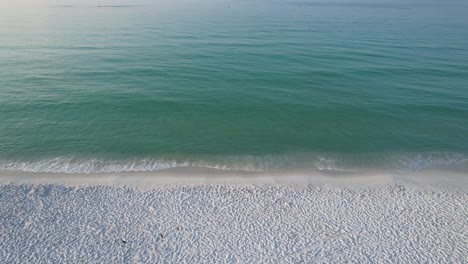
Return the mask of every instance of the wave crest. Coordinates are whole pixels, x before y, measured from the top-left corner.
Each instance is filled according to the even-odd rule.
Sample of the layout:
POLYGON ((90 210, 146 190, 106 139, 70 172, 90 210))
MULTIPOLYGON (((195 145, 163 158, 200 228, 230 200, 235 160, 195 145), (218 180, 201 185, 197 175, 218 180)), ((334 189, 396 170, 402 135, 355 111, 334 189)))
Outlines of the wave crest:
POLYGON ((9 171, 18 171, 35 172, 39 173, 43 172, 56 173, 101 173, 124 172, 134 172, 155 171, 163 169, 167 169, 177 167, 189 166, 188 162, 165 161, 145 159, 121 162, 103 160, 99 159, 85 159, 81 160, 73 158, 54 158, 37 161, 4 161, 0 163, 0 170, 9 171))
POLYGON ((327 171, 347 171, 371 169, 376 170, 388 170, 402 173, 419 171, 432 166, 461 164, 468 163, 468 156, 457 153, 445 153, 387 154, 346 155, 323 155, 313 154, 245 156, 212 157, 177 159, 153 159, 149 158, 120 160, 110 160, 99 158, 58 157, 47 159, 26 161, 10 160, 0 160, 0 171, 19 171, 41 173, 56 173, 77 174, 133 172, 148 172, 188 166, 228 170, 251 171, 257 172, 301 169, 327 171))

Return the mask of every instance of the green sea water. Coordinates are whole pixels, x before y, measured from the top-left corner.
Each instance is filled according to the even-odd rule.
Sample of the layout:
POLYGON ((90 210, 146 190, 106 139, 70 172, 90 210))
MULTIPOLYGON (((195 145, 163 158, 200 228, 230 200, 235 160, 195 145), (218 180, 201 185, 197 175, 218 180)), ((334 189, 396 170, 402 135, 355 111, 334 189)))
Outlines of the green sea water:
POLYGON ((334 170, 365 169, 417 170, 432 165, 468 162, 468 1, 343 1, 339 2, 289 1, 202 1, 148 2, 130 5, 92 2, 77 2, 66 6, 43 2, 0 5, 0 170, 17 170, 41 172, 78 172, 147 171, 188 165, 243 170, 279 170, 308 168, 334 170))

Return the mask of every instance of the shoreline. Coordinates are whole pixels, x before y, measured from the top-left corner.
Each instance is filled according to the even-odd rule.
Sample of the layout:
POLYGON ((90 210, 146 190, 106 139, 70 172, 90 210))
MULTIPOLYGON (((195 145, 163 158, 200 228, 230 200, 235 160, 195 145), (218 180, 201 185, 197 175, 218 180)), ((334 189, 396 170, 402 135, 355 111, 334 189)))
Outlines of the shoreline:
POLYGON ((157 171, 145 172, 132 172, 98 173, 93 174, 77 173, 70 174, 62 173, 43 173, 16 171, 0 171, 0 186, 12 183, 21 184, 51 184, 69 186, 108 186, 131 187, 143 189, 156 189, 171 186, 197 186, 204 185, 249 186, 288 186, 292 187, 309 186, 348 188, 363 188, 393 184, 417 187, 433 187, 449 189, 459 189, 464 190, 468 189, 468 171, 465 166, 438 166, 418 172, 406 173, 400 173, 385 171, 337 171, 299 170, 268 172, 260 172, 225 170, 199 167, 185 167, 165 169, 157 171))

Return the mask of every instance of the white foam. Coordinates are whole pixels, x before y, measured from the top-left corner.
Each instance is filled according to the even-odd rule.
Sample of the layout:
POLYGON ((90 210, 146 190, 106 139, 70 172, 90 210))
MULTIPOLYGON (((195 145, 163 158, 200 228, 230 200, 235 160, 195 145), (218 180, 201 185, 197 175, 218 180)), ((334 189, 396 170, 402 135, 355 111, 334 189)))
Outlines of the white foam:
POLYGON ((407 171, 418 171, 435 166, 442 165, 457 165, 461 164, 468 163, 468 157, 462 154, 458 153, 445 153, 428 153, 420 154, 422 153, 417 153, 409 157, 401 158, 399 160, 400 166, 398 170, 404 172, 407 171))
POLYGON ((6 161, 0 162, 0 170, 7 171, 16 171, 35 172, 39 173, 43 172, 48 173, 83 173, 87 174, 92 173, 131 172, 148 171, 154 171, 171 168, 188 166, 189 162, 180 162, 168 160, 160 160, 142 159, 136 160, 116 161, 97 159, 93 158, 89 159, 61 158, 55 158, 29 162, 19 161, 6 161))
POLYGON ((468 163, 468 156, 458 153, 440 153, 435 152, 431 153, 398 154, 382 154, 373 156, 365 155, 331 155, 317 154, 273 155, 253 156, 249 155, 241 156, 204 157, 180 159, 164 159, 138 158, 122 160, 116 160, 93 157, 79 158, 75 157, 59 157, 37 160, 26 161, 16 160, 0 160, 0 171, 18 171, 44 173, 59 173, 80 174, 124 172, 151 172, 173 168, 187 167, 192 166, 225 170, 236 170, 260 172, 267 171, 284 171, 298 169, 314 169, 322 171, 361 171, 366 169, 375 170, 385 170, 399 172, 415 172, 438 165, 456 165, 468 163))

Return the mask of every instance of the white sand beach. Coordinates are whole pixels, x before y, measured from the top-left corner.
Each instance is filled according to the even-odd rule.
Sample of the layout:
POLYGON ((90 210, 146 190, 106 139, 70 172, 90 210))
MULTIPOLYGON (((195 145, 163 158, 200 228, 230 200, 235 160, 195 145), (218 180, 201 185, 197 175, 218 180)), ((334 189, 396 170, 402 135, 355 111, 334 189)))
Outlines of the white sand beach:
POLYGON ((2 263, 242 263, 339 263, 343 262, 406 263, 466 263, 468 254, 468 198, 465 175, 458 173, 446 177, 445 185, 431 181, 430 173, 401 177, 393 175, 327 175, 323 174, 305 175, 298 172, 287 177, 283 175, 249 175, 190 168, 147 174, 81 175, 45 175, 18 173, 1 173, 0 180, 0 258, 2 263))

